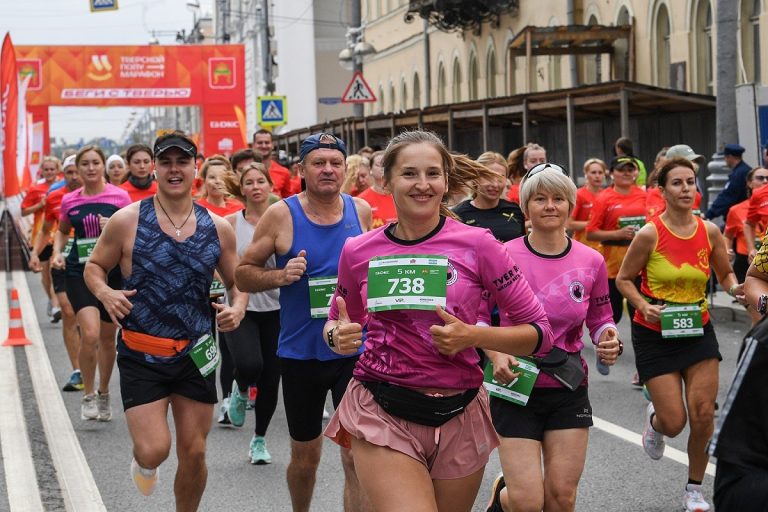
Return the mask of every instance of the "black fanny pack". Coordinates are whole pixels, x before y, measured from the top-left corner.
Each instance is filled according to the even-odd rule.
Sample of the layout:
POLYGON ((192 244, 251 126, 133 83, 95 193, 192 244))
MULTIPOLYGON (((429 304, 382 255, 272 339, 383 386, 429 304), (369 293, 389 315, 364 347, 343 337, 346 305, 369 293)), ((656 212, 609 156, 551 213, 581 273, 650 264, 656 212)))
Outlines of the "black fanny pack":
POLYGON ((376 403, 389 414, 419 424, 432 427, 438 427, 463 412, 466 407, 477 395, 479 388, 471 389, 456 395, 441 397, 429 396, 414 390, 382 382, 376 382, 362 381, 363 386, 371 392, 376 403))
POLYGON ((554 347, 548 355, 542 359, 537 359, 537 364, 542 372, 556 379, 564 386, 571 391, 576 390, 584 380, 585 374, 581 362, 580 352, 573 353, 569 353, 558 347, 554 347))

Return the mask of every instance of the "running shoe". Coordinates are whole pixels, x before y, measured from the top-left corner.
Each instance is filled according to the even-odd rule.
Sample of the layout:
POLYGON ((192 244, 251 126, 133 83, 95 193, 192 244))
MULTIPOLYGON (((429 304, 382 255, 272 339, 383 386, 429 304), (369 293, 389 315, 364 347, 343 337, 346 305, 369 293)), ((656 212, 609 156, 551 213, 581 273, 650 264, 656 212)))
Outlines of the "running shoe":
POLYGON ((648 390, 647 385, 643 384, 642 391, 643 395, 646 400, 650 402, 652 400, 651 397, 650 391, 648 390))
POLYGON ((111 421, 112 415, 110 400, 110 393, 105 393, 103 394, 99 392, 97 396, 98 421, 105 422, 111 421))
POLYGON ((94 420, 98 419, 99 413, 97 402, 96 394, 88 394, 84 395, 81 401, 81 419, 86 420, 94 420))
POLYGON ((596 367, 599 373, 602 375, 606 376, 610 374, 610 367, 607 365, 603 364, 600 358, 599 354, 596 353, 596 367))
POLYGON ((687 484, 683 498, 683 505, 685 508, 686 512, 706 512, 710 510, 710 505, 704 498, 701 491, 702 487, 701 485, 691 484, 687 484))
POLYGON ((237 427, 243 426, 245 419, 247 396, 240 393, 236 381, 233 381, 231 393, 228 402, 227 414, 231 424, 237 427))
POLYGON ((159 468, 151 469, 146 469, 139 466, 135 459, 132 459, 131 466, 131 477, 136 487, 142 495, 147 496, 151 495, 153 492, 159 479, 159 468))
POLYGON ((51 323, 58 323, 61 319, 62 317, 61 308, 55 307, 52 308, 51 317, 51 323))
POLYGON ((645 451, 651 459, 658 460, 663 457, 665 446, 664 435, 654 430, 651 424, 651 418, 655 411, 653 403, 649 403, 647 409, 645 427, 642 435, 643 447, 645 451))
POLYGON ((228 414, 229 401, 229 397, 225 397, 222 401, 219 407, 219 414, 217 420, 218 424, 225 425, 231 424, 228 414))
POLYGON ((254 436, 250 443, 250 452, 249 452, 251 464, 260 465, 271 464, 272 460, 271 456, 267 449, 265 438, 260 436, 254 436))
POLYGON ((330 415, 326 408, 324 407, 323 411, 323 415, 322 416, 323 420, 327 420, 330 419, 330 415))
POLYGON ((643 384, 640 380, 638 372, 634 372, 631 382, 632 385, 637 387, 641 387, 643 384))
POLYGON ((486 512, 504 512, 502 506, 500 496, 501 492, 505 485, 503 474, 499 474, 495 480, 492 486, 492 490, 491 497, 486 509, 486 512))
POLYGON ((255 386, 249 386, 248 391, 248 401, 246 407, 247 410, 252 410, 255 408, 255 404, 258 392, 258 388, 255 386))
POLYGON ((64 391, 78 391, 83 389, 83 384, 81 374, 79 370, 74 370, 69 379, 62 389, 64 391))

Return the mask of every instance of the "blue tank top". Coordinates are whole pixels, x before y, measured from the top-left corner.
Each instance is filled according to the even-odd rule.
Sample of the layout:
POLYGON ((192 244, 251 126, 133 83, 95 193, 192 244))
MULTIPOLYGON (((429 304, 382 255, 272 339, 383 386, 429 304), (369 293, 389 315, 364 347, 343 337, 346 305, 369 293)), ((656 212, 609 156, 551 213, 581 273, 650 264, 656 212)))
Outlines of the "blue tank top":
POLYGON ((288 253, 276 257, 277 268, 282 268, 303 249, 307 252, 307 270, 300 280, 280 288, 280 315, 281 327, 278 345, 278 356, 283 358, 326 361, 350 356, 342 356, 335 353, 327 346, 322 330, 327 319, 311 319, 310 311, 308 277, 336 276, 338 271, 338 263, 342 248, 347 238, 359 235, 362 231, 353 198, 346 194, 342 194, 343 204, 343 215, 338 223, 330 225, 318 225, 309 220, 304 211, 297 195, 284 199, 291 213, 293 229, 293 241, 288 253))
MULTIPOLYGON (((132 268, 130 276, 123 279, 123 289, 136 289, 137 293, 130 298, 133 308, 121 323, 125 329, 166 338, 196 340, 211 330, 209 292, 215 267, 218 263, 221 251, 219 239, 215 224, 205 208, 195 204, 196 228, 195 233, 184 241, 178 242, 160 229, 152 197, 141 201, 138 223, 132 256, 132 268)), ((157 357, 129 350, 120 338, 118 345, 119 354, 141 358, 150 362, 173 362, 186 355, 192 344, 179 356, 170 358, 157 357)))

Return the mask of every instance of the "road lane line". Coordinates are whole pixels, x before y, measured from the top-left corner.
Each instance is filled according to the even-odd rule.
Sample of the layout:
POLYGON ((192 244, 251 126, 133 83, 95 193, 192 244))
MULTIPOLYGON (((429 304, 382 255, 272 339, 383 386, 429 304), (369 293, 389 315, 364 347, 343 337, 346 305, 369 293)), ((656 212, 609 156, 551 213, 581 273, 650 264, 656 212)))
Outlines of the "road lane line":
POLYGON ((106 508, 73 428, 58 387, 43 340, 25 273, 20 271, 13 271, 13 282, 18 291, 24 326, 26 334, 33 344, 25 347, 32 380, 39 407, 41 419, 45 432, 54 466, 55 466, 67 511, 74 512, 106 512, 106 508))
MULTIPOLYGON (((595 427, 607 433, 638 446, 642 448, 642 436, 632 431, 620 426, 602 419, 593 416, 593 422, 595 427)), ((664 453, 664 457, 684 465, 688 466, 688 457, 686 453, 666 445, 664 453)), ((705 473, 713 477, 715 476, 715 465, 708 462, 705 473)))
MULTIPOLYGON (((15 347, 0 347, 0 419, 0 444, 2 452, 9 506, 12 512, 23 511, 44 511, 41 499, 22 407, 14 353, 15 347)), ((8 319, 9 315, 6 284, 5 279, 0 279, 0 337, 5 340, 8 334, 8 319)))

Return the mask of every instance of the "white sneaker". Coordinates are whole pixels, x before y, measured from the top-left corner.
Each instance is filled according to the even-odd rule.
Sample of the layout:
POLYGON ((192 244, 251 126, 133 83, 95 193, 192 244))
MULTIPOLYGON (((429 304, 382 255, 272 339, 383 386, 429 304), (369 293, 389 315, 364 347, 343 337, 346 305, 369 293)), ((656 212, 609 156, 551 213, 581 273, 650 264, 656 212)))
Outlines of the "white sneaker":
POLYGON ((222 425, 227 425, 231 424, 228 413, 229 405, 229 397, 225 397, 222 401, 219 407, 219 414, 217 420, 218 423, 222 425))
POLYGON ((111 421, 112 417, 112 414, 110 402, 110 393, 97 393, 97 399, 98 421, 104 422, 111 421))
POLYGON ((683 502, 686 512, 706 512, 710 510, 710 505, 703 497, 701 490, 701 485, 687 484, 683 498, 683 502))
POLYGON ((323 420, 327 420, 330 419, 330 415, 326 408, 323 409, 323 414, 322 418, 323 420))
POLYGON ((643 446, 645 451, 651 459, 658 460, 663 457, 665 446, 664 436, 653 429, 651 425, 651 416, 654 414, 655 410, 652 402, 648 404, 646 415, 645 426, 642 436, 643 446))
POLYGON ((159 479, 159 467, 151 470, 140 467, 134 458, 131 463, 131 477, 136 487, 142 495, 147 496, 151 495, 153 492, 159 479))
POLYGON ((89 395, 84 395, 81 401, 81 420, 95 420, 98 418, 99 414, 96 395, 94 394, 87 394, 89 395))

